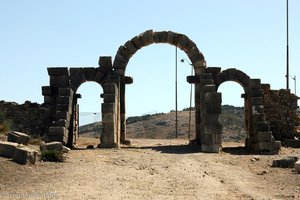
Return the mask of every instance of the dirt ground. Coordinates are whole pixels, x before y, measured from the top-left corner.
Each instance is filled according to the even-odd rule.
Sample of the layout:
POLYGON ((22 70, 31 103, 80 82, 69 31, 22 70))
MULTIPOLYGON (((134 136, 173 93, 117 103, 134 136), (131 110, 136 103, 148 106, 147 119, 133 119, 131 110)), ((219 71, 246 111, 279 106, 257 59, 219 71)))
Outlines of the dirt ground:
MULTIPOLYGON (((64 163, 39 162, 35 165, 19 165, 5 158, 0 158, 0 200, 17 199, 144 199, 231 199, 300 199, 300 175, 291 169, 271 168, 272 160, 289 156, 300 155, 300 149, 282 148, 280 155, 250 155, 241 148, 232 148, 243 144, 233 143, 224 143, 222 152, 218 154, 202 153, 197 148, 186 145, 187 141, 183 140, 162 140, 136 139, 131 147, 116 149, 73 150, 68 153, 69 159, 64 163)), ((92 142, 97 143, 97 139, 81 139, 81 144, 84 145, 92 142)))

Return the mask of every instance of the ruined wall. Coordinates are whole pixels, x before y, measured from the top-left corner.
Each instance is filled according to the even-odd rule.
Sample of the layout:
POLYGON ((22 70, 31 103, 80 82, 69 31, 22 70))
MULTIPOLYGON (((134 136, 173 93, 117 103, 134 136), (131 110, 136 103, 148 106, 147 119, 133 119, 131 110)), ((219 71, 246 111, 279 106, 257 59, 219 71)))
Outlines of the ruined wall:
POLYGON ((270 129, 273 135, 276 140, 284 141, 286 139, 293 139, 296 135, 296 129, 299 124, 299 119, 297 113, 298 105, 297 101, 300 98, 290 92, 290 90, 283 89, 277 90, 271 90, 269 84, 263 84, 263 102, 266 115, 266 118, 270 125, 270 129))
POLYGON ((33 103, 27 100, 24 104, 18 104, 14 102, 10 102, 0 101, 0 124, 6 122, 11 130, 23 132, 28 134, 32 136, 43 136, 48 133, 48 128, 50 123, 49 118, 49 110, 48 108, 37 103, 33 103))

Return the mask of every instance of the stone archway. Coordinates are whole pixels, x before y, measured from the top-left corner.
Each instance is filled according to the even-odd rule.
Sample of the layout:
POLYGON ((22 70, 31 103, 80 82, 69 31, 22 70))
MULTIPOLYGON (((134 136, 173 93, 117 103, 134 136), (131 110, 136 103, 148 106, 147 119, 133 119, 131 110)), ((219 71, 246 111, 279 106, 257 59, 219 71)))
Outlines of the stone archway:
POLYGON ((97 82, 105 93, 102 95, 103 101, 101 108, 103 128, 100 140, 102 147, 117 147, 120 141, 118 121, 119 121, 119 103, 118 96, 119 92, 118 88, 120 79, 112 74, 112 64, 111 57, 100 57, 99 63, 100 67, 96 68, 89 67, 85 68, 48 68, 48 73, 50 77, 50 86, 46 86, 42 87, 44 98, 44 103, 50 107, 50 113, 49 117, 51 121, 49 125, 49 130, 47 136, 47 141, 59 141, 70 147, 75 143, 78 136, 78 113, 77 98, 79 97, 76 92, 80 85, 88 81, 97 82))
POLYGON ((220 72, 221 68, 209 68, 206 70, 213 72, 214 76, 213 77, 217 92, 220 85, 221 85, 226 82, 231 81, 238 83, 243 89, 245 93, 240 97, 244 98, 244 128, 249 138, 250 128, 251 111, 250 102, 250 77, 245 73, 237 69, 233 68, 231 68, 221 71, 220 72))
MULTIPOLYGON (((126 144, 129 142, 126 138, 126 117, 125 94, 125 84, 132 83, 132 79, 125 78, 125 73, 127 65, 131 57, 140 49, 149 45, 157 43, 163 43, 172 45, 177 47, 185 52, 190 60, 194 68, 195 76, 203 74, 206 66, 206 62, 203 55, 199 50, 195 43, 190 39, 186 35, 169 31, 154 32, 153 30, 147 30, 139 35, 134 37, 123 45, 119 47, 113 63, 113 68, 114 72, 120 76, 120 108, 121 142, 126 144)), ((199 137, 200 129, 200 101, 198 97, 200 93, 200 87, 199 83, 195 83, 195 111, 196 133, 199 137)))
POLYGON ((233 81, 237 83, 243 87, 244 93, 242 96, 244 99, 244 125, 245 129, 249 134, 249 123, 251 115, 250 110, 251 110, 250 105, 249 97, 250 91, 250 78, 248 75, 241 71, 234 68, 229 68, 231 69, 227 69, 221 72, 215 77, 215 83, 217 91, 219 87, 222 83, 229 81, 233 81))

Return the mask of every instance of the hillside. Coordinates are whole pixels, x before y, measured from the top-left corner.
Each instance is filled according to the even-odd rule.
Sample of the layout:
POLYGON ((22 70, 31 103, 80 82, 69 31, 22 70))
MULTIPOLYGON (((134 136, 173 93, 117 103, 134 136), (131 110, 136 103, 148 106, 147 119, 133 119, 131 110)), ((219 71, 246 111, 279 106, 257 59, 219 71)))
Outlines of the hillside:
MULTIPOLYGON (((136 116, 127 118, 127 130, 126 130, 128 138, 137 138, 160 139, 166 139, 175 138, 175 112, 170 112, 168 113, 159 113, 151 115, 136 116)), ((220 120, 223 126, 223 141, 239 141, 245 137, 245 133, 243 131, 243 108, 226 105, 222 106, 222 114, 220 120)), ((189 112, 187 108, 182 111, 178 112, 178 138, 188 138, 189 121, 189 112)), ((80 127, 80 133, 86 136, 98 136, 100 133, 102 125, 100 121, 95 123, 91 124, 80 127)), ((194 111, 192 111, 191 124, 191 138, 194 138, 195 132, 194 111)))

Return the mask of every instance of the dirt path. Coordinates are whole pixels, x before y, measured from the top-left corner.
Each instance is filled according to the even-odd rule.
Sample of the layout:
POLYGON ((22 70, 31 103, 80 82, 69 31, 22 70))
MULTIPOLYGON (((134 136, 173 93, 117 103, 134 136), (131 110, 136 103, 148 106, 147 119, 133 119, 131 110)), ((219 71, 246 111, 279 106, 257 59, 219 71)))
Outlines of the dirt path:
POLYGON ((24 166, 18 165, 4 158, 0 158, 0 199, 104 199, 231 199, 300 199, 300 174, 297 174, 290 169, 279 169, 269 167, 273 159, 283 157, 287 155, 300 155, 300 150, 288 149, 283 149, 281 155, 271 156, 258 156, 248 155, 234 149, 228 149, 219 154, 208 154, 200 152, 193 148, 181 145, 186 142, 182 140, 136 140, 132 148, 112 149, 74 150, 69 153, 69 159, 64 163, 39 163, 33 166, 24 166))

